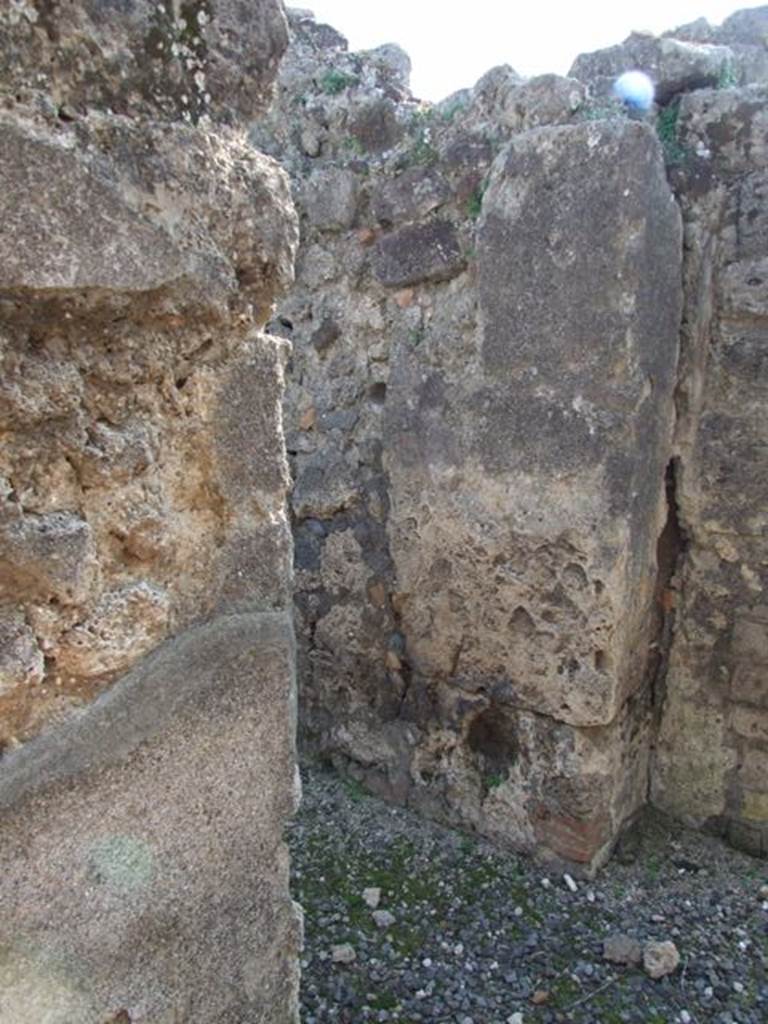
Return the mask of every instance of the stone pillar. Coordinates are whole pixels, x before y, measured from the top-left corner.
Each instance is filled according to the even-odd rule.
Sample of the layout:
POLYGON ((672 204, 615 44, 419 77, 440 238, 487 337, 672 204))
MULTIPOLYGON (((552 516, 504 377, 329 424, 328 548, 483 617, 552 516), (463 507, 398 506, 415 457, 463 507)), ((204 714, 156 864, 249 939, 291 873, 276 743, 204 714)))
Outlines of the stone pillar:
POLYGON ((420 351, 401 349, 388 383, 385 439, 391 503, 389 529, 413 688, 431 695, 415 718, 430 734, 415 756, 415 773, 448 780, 452 805, 484 832, 521 846, 592 865, 605 856, 621 822, 644 802, 646 787, 649 690, 652 678, 658 541, 666 520, 664 472, 670 458, 681 295, 679 213, 666 181, 660 147, 650 127, 626 120, 539 129, 517 136, 495 161, 479 224, 477 276, 481 324, 478 348, 463 364, 444 370, 420 351))
POLYGON ((297 1020, 299 918, 289 896, 283 826, 295 807, 294 653, 291 617, 291 539, 284 506, 288 481, 281 421, 283 343, 260 332, 276 297, 291 281, 298 232, 287 180, 276 164, 248 146, 241 124, 265 103, 288 33, 278 0, 157 6, 136 0, 105 10, 89 0, 64 7, 31 0, 0 8, 0 572, 0 891, 0 1015, 19 1024, 45 1021, 87 1024, 286 1022, 297 1020))

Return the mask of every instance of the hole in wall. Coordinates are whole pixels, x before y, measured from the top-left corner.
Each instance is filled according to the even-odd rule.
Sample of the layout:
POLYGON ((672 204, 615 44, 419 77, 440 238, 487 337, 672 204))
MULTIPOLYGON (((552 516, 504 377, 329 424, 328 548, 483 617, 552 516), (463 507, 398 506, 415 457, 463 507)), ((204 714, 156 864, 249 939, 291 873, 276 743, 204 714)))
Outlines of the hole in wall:
POLYGON ((646 674, 651 690, 651 700, 658 716, 664 701, 668 661, 674 633, 676 575, 687 546, 687 537, 680 521, 677 497, 677 477, 680 466, 679 459, 675 458, 669 462, 665 472, 665 488, 667 507, 667 518, 658 539, 656 552, 657 568, 653 614, 655 619, 652 630, 646 674))
POLYGON ((519 754, 519 741, 516 723, 502 708, 493 704, 473 719, 466 734, 466 744, 473 754, 485 795, 508 778, 511 766, 517 761, 519 754))
POLYGON ((378 382, 371 385, 368 390, 368 397, 372 404, 379 406, 385 405, 387 390, 387 385, 382 382, 378 382))

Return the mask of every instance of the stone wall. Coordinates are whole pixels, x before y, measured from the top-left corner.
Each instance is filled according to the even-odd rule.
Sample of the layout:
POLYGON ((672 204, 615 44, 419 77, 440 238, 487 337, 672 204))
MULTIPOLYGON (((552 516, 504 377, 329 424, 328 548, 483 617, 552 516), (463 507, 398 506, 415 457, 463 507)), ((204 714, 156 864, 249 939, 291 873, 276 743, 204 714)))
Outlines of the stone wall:
MULTIPOLYGON (((681 177, 678 163, 702 147, 683 140, 684 111, 693 100, 740 103, 767 73, 759 10, 735 15, 717 30, 698 22, 662 38, 634 34, 623 45, 578 58, 568 78, 548 75, 525 81, 504 65, 436 106, 418 102, 407 89, 408 59, 395 45, 354 55, 338 32, 298 10, 291 13, 292 43, 280 70, 276 105, 250 136, 290 170, 303 229, 295 286, 268 329, 293 341, 285 414, 292 469, 302 736, 308 749, 325 756, 378 793, 522 848, 594 866, 606 856, 620 829, 646 800, 657 731, 666 745, 676 699, 663 697, 674 685, 680 625, 680 576, 692 532, 681 482, 687 458, 681 403, 692 370, 687 332, 700 240, 690 242, 689 209, 697 208, 700 170, 681 177), (655 75, 661 108, 642 122, 630 119, 608 94, 616 73, 640 65, 655 75)), ((743 159, 757 170, 759 147, 745 138, 743 159)), ((728 797, 729 815, 742 819, 735 797, 728 797)), ((685 774, 685 754, 669 754, 685 774)))
POLYGON ((54 1022, 291 1021, 297 1019, 298 915, 289 897, 282 828, 295 806, 293 633, 291 619, 291 537, 285 509, 288 475, 280 413, 286 345, 260 331, 276 298, 291 282, 298 233, 287 178, 273 160, 253 150, 241 125, 265 105, 288 35, 278 0, 181 4, 60 5, 31 0, 0 6, 0 485, 0 867, 3 914, 0 936, 1 1017, 15 1023, 54 1022))
POLYGON ((677 624, 671 650, 664 709, 653 777, 652 799, 658 805, 693 824, 712 826, 752 853, 768 855, 768 610, 766 606, 768 425, 765 412, 766 352, 768 341, 768 212, 768 89, 762 88, 695 93, 683 98, 678 115, 678 157, 672 174, 684 214, 686 238, 685 289, 686 295, 676 437, 677 495, 685 542, 674 588, 677 624))

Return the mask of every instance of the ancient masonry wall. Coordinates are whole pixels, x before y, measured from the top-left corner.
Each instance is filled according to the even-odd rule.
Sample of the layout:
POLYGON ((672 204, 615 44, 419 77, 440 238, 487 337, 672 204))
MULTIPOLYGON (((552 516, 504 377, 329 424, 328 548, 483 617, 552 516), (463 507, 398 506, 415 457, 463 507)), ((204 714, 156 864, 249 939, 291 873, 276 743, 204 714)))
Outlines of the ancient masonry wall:
POLYGON ((118 4, 0 3, 0 761, 0 1017, 9 1022, 273 1022, 297 1021, 299 918, 289 896, 283 825, 295 807, 294 652, 291 607, 291 540, 285 505, 288 482, 281 414, 285 344, 261 332, 275 297, 290 284, 298 232, 287 179, 277 165, 247 143, 243 126, 266 103, 288 31, 278 0, 157 5, 139 0, 118 4))
POLYGON ((636 34, 619 46, 578 58, 568 78, 550 75, 524 81, 509 67, 494 68, 475 85, 434 106, 418 102, 408 90, 409 59, 396 45, 351 54, 339 33, 300 10, 289 12, 293 39, 279 74, 276 106, 252 128, 251 139, 289 168, 302 222, 296 284, 268 328, 293 342, 284 415, 292 470, 302 742, 385 797, 542 855, 596 866, 647 799, 696 824, 714 827, 755 851, 766 849, 768 774, 766 654, 762 347, 765 343, 765 96, 768 8, 737 13, 717 30, 700 21, 661 38, 636 34), (643 66, 658 82, 659 115, 632 121, 610 98, 616 73, 643 66))

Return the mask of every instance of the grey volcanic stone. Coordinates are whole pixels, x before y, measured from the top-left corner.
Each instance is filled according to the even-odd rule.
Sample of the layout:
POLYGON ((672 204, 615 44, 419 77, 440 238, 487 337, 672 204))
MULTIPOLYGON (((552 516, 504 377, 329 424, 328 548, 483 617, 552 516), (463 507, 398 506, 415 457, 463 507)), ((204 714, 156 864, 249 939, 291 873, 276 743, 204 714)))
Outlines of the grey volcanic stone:
POLYGON ((655 82, 657 102, 663 105, 675 95, 690 90, 716 86, 733 63, 733 54, 729 47, 686 42, 672 38, 658 37, 642 33, 632 33, 623 44, 578 56, 569 73, 571 77, 589 84, 595 96, 610 96, 615 78, 624 71, 637 69, 646 72, 655 82))
POLYGON ((44 1020, 100 1024, 122 1010, 131 1020, 216 1022, 248 1021, 281 1024, 296 1020, 297 956, 301 923, 287 893, 287 855, 281 839, 282 824, 295 808, 293 718, 285 711, 292 706, 294 677, 292 629, 285 615, 224 617, 177 637, 146 658, 78 719, 31 742, 4 761, 0 789, 3 812, 0 849, 4 910, 0 933, 3 955, 0 965, 4 1020, 27 1024, 44 1020))
POLYGON ((444 204, 451 197, 451 190, 443 175, 438 171, 417 166, 406 170, 402 174, 381 183, 373 197, 372 203, 374 215, 381 224, 395 224, 424 217, 433 210, 444 204))
POLYGON ((377 244, 373 256, 374 273, 379 281, 387 287, 402 287, 426 281, 443 281, 454 277, 464 269, 465 263, 453 225, 449 221, 437 220, 422 224, 406 227, 381 238, 377 244))

